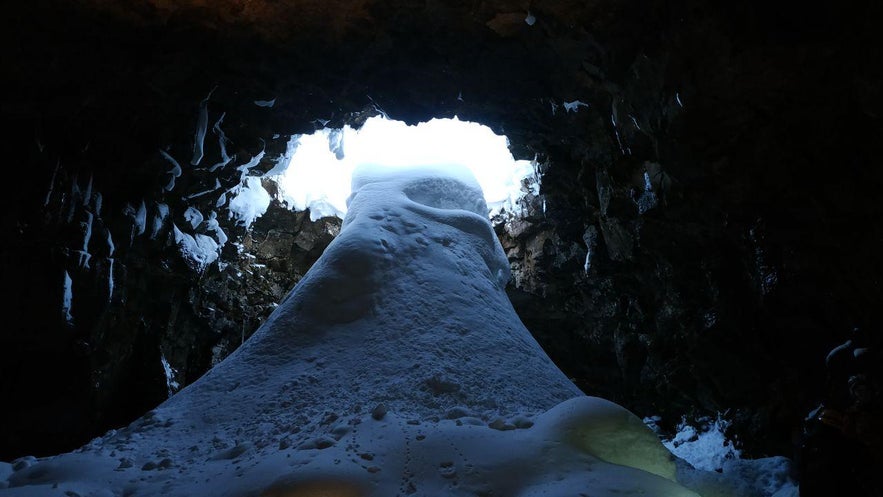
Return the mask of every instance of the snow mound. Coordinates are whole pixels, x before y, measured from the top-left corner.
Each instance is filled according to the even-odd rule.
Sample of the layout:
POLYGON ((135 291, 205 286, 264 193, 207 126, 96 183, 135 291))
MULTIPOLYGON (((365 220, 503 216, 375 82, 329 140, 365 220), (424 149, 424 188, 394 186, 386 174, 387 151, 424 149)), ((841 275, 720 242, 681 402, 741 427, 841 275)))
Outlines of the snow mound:
POLYGON ((524 497, 550 495, 697 497, 675 481, 674 460, 640 419, 610 401, 584 396, 547 357, 519 320, 503 290, 509 266, 486 216, 479 214, 481 193, 472 179, 430 168, 399 174, 372 166, 358 170, 346 220, 340 233, 312 269, 245 344, 206 375, 124 429, 112 431, 72 453, 41 459, 27 458, 0 466, 0 496, 225 496, 340 495, 388 497, 396 495, 500 495, 524 497))

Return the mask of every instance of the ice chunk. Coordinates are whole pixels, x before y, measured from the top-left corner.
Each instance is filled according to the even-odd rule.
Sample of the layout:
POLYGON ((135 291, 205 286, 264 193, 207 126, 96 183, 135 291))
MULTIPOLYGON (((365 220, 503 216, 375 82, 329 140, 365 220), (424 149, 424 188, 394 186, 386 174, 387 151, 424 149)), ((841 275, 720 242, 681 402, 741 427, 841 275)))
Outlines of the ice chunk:
POLYGON ((171 396, 180 389, 180 385, 176 378, 177 378, 177 371, 173 368, 171 366, 167 360, 165 354, 161 354, 161 363, 165 374, 166 382, 167 386, 168 396, 171 396))
POLYGON ((334 129, 329 131, 328 136, 328 141, 329 151, 332 152, 337 160, 341 160, 345 157, 344 148, 344 133, 342 129, 334 129))
POLYGON ((578 100, 567 102, 563 102, 563 106, 566 112, 572 112, 576 113, 579 109, 579 107, 583 106, 588 107, 589 105, 583 102, 578 100))
POLYGON ((188 207, 185 212, 184 215, 185 220, 187 220, 191 226, 192 229, 196 229, 202 222, 204 218, 201 212, 197 209, 193 207, 188 207))
POLYGON ((173 229, 174 239, 182 255, 191 265, 195 270, 200 271, 204 270, 208 265, 217 260, 220 248, 217 242, 207 235, 201 234, 192 235, 183 232, 173 223, 173 229))
POLYGON ((88 250, 88 246, 91 239, 93 227, 94 215, 88 211, 83 211, 83 220, 79 222, 79 227, 82 238, 82 248, 76 251, 79 255, 79 265, 82 267, 88 268, 91 255, 88 250))
POLYGON ((88 249, 88 246, 92 235, 94 214, 88 211, 84 211, 85 219, 80 222, 80 227, 83 238, 82 245, 82 250, 87 253, 88 249))
POLYGON ((92 209, 95 215, 100 218, 101 216, 101 210, 103 203, 103 197, 101 193, 96 191, 92 196, 92 209))
POLYGON ((652 188, 652 185, 649 173, 646 170, 643 174, 644 182, 644 189, 640 196, 635 201, 638 208, 638 213, 643 214, 657 206, 658 199, 652 188))
POLYGON ((233 196, 228 204, 230 218, 236 217, 238 223, 248 227, 253 223, 255 219, 265 213, 271 201, 271 197, 261 184, 261 179, 258 177, 247 177, 245 181, 231 192, 233 196))
POLYGON ((215 211, 211 211, 208 219, 206 222, 206 231, 215 233, 216 238, 220 247, 224 246, 228 240, 228 238, 226 234, 220 226, 217 220, 217 214, 215 211))
POLYGON ((272 98, 274 99, 266 100, 256 100, 255 99, 254 104, 260 107, 272 107, 274 106, 276 102, 276 98, 272 98))
POLYGON ((195 166, 199 164, 203 157, 204 141, 208 126, 208 103, 216 87, 215 86, 199 104, 199 108, 196 128, 194 136, 193 153, 191 164, 195 166))
POLYGON ((68 271, 64 271, 63 278, 63 290, 62 311, 64 319, 67 323, 72 324, 73 320, 71 313, 73 293, 72 279, 68 271))
POLYGON ((150 239, 155 239, 156 237, 161 231, 169 214, 169 206, 163 203, 158 203, 156 206, 156 211, 153 218, 150 239))
POLYGON ((112 300, 114 288, 113 271, 115 259, 113 258, 108 258, 108 303, 112 300))
POLYGON ((132 205, 127 205, 124 212, 133 222, 132 233, 132 237, 140 235, 144 233, 146 229, 147 208, 145 202, 142 200, 138 208, 136 210, 132 205))

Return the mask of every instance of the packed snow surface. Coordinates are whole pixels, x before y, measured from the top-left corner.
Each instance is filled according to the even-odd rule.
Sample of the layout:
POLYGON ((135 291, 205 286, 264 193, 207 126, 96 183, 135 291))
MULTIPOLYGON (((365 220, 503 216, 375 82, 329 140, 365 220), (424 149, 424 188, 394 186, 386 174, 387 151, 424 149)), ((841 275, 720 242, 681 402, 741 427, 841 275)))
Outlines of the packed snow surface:
POLYGON ((243 346, 197 381, 124 429, 110 432, 72 453, 40 459, 30 457, 0 465, 0 496, 377 496, 609 496, 634 495, 685 497, 699 495, 677 483, 675 460, 642 421, 615 403, 582 394, 549 359, 518 319, 504 291, 509 266, 487 218, 481 190, 463 167, 429 167, 418 171, 366 166, 356 171, 347 214, 340 235, 258 331, 243 346))

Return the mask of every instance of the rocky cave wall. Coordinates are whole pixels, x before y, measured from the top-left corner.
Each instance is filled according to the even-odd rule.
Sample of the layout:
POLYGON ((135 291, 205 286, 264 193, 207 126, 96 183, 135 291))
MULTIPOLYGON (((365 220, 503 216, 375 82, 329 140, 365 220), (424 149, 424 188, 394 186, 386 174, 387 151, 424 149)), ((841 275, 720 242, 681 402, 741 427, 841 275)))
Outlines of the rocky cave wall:
POLYGON ((515 273, 508 291, 521 318, 557 363, 586 392, 619 402, 641 415, 659 414, 669 427, 682 416, 727 413, 748 454, 788 454, 805 412, 824 394, 824 355, 855 327, 875 328, 882 268, 876 253, 880 238, 881 67, 866 61, 880 7, 869 3, 816 11, 795 2, 622 1, 322 2, 227 1, 218 3, 84 0, 77 2, 36 1, 4 8, 2 36, 6 52, 2 116, 10 155, 3 217, 2 282, 11 296, 3 302, 3 315, 12 317, 2 333, 2 458, 67 451, 109 428, 124 424, 193 380, 245 340, 316 259, 340 226, 336 220, 311 221, 277 203, 247 231, 218 199, 247 176, 258 176, 276 165, 291 135, 360 121, 379 113, 410 122, 457 115, 508 135, 516 158, 537 158, 543 172, 541 196, 526 199, 521 216, 496 226, 515 273), (183 259, 174 232, 218 237, 209 218, 211 211, 228 239, 218 262, 202 266, 183 259), (194 167, 194 132, 204 107, 209 122, 203 160, 194 167), (220 117, 230 163, 210 171, 222 158, 215 126, 220 117), (65 270, 71 279, 70 320, 63 309, 65 270), (186 216, 188 206, 207 217, 194 227, 186 216), (170 383, 162 361, 175 370, 170 383), (164 154, 179 161, 180 175, 164 154), (274 98, 272 108, 254 104, 274 98))

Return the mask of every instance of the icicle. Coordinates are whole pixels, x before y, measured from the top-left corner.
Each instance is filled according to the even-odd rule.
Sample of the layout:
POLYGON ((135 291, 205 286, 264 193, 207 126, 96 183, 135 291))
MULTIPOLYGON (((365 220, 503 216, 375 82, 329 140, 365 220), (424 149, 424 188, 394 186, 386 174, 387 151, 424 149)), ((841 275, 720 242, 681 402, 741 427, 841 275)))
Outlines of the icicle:
POLYGON ((222 113, 220 117, 213 127, 213 132, 218 135, 219 146, 221 158, 221 161, 215 164, 209 168, 209 172, 213 172, 219 168, 226 166, 232 159, 227 153, 226 146, 227 139, 225 134, 221 128, 221 125, 226 113, 222 113))
POLYGON ((142 201, 136 215, 135 219, 135 223, 137 227, 137 235, 143 234, 146 230, 146 223, 147 211, 145 202, 142 199, 142 201))
POLYGON ((634 125, 638 130, 642 130, 638 122, 634 116, 630 114, 629 113, 629 117, 632 121, 634 125))
POLYGON ((67 270, 64 271, 63 292, 62 312, 65 320, 68 324, 73 324, 73 316, 71 315, 72 303, 72 280, 67 270))
POLYGON ((625 147, 623 145, 620 134, 618 130, 618 125, 615 114, 616 112, 615 105, 611 114, 611 120, 615 133, 618 145, 622 154, 626 155, 625 147))
POLYGON ((76 204, 81 198, 81 192, 78 185, 78 179, 76 174, 72 181, 70 196, 70 201, 68 205, 68 212, 66 216, 66 223, 70 224, 73 222, 73 218, 76 212, 76 204))
POLYGON ((176 178, 181 176, 182 172, 180 165, 171 155, 161 149, 160 152, 166 160, 172 164, 172 169, 168 172, 171 176, 170 180, 164 188, 165 191, 171 191, 175 186, 175 182, 176 178))
POLYGON ((191 165, 197 166, 203 157, 203 152, 205 136, 207 131, 208 123, 208 103, 216 87, 209 92, 209 94, 199 103, 199 112, 196 131, 195 132, 193 150, 193 156, 191 161, 191 165))
POLYGON ((178 177, 182 174, 182 170, 178 161, 165 151, 160 149, 160 152, 167 161, 171 163, 173 167, 168 173, 173 175, 173 177, 178 177))
POLYGON ((113 293, 114 289, 113 274, 114 258, 108 258, 109 265, 108 268, 108 302, 112 302, 113 293))
POLYGON ((91 254, 85 251, 79 250, 74 251, 78 254, 78 265, 82 268, 89 269, 90 267, 91 254))
POLYGON ((80 265, 83 267, 88 267, 89 259, 91 256, 88 251, 88 246, 91 238, 93 226, 93 221, 94 217, 92 213, 88 211, 85 211, 86 216, 86 220, 81 222, 80 226, 83 231, 83 244, 80 259, 80 265))
POLYGON ((54 168, 48 191, 44 201, 44 207, 48 206, 53 192, 58 170, 60 166, 60 160, 61 159, 57 160, 55 168, 54 168))
POLYGON ((114 253, 115 249, 115 245, 112 239, 112 235, 110 230, 109 229, 105 229, 106 235, 106 241, 108 248, 108 257, 112 257, 114 253))
POLYGON ((344 157, 344 135, 342 129, 332 129, 328 135, 329 151, 335 154, 336 160, 342 160, 344 157))
POLYGON ((93 175, 91 172, 90 174, 86 189, 82 199, 83 203, 83 206, 87 206, 92 197, 93 179, 93 175))
POLYGON ((95 192, 92 196, 93 206, 93 210, 96 216, 101 217, 100 211, 102 207, 103 201, 103 195, 99 192, 95 192))
POLYGON ((154 216, 152 224, 152 229, 150 238, 154 240, 161 230, 163 226, 164 222, 167 217, 169 213, 169 208, 166 204, 158 203, 157 206, 157 212, 154 216))
POLYGON ((205 190, 192 194, 183 198, 186 200, 188 200, 199 197, 217 190, 222 187, 221 186, 219 181, 216 177, 215 181, 215 185, 213 188, 205 190))

